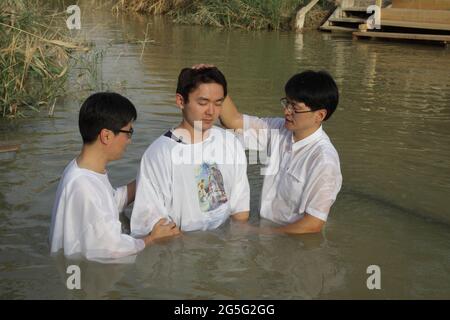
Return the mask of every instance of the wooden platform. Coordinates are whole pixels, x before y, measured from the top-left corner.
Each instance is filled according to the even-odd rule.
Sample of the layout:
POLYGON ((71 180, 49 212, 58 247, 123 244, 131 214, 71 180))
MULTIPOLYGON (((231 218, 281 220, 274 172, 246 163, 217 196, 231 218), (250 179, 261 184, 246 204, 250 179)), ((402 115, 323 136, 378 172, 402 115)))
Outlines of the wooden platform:
POLYGON ((327 21, 320 29, 327 31, 350 31, 355 38, 364 38, 399 39, 439 42, 447 45, 449 43, 450 31, 450 0, 392 0, 390 5, 383 2, 381 10, 381 18, 380 25, 381 29, 375 30, 367 30, 367 19, 369 15, 364 15, 365 6, 373 3, 369 1, 343 0, 341 6, 337 8, 327 21))
POLYGON ((439 30, 450 31, 450 24, 440 24, 424 22, 412 22, 408 21, 388 20, 384 20, 384 18, 381 22, 381 26, 400 27, 402 28, 417 29, 439 30))
POLYGON ((398 39, 414 40, 425 41, 429 41, 438 42, 446 45, 450 43, 450 35, 441 35, 419 34, 408 33, 386 32, 353 32, 353 36, 357 38, 359 37, 370 38, 398 39))
MULTIPOLYGON (((450 10, 436 10, 414 9, 409 9, 397 8, 391 7, 393 8, 383 8, 381 11, 381 25, 383 25, 385 20, 392 22, 396 21, 399 23, 409 23, 409 27, 414 28, 416 24, 428 24, 432 29, 433 25, 435 29, 440 30, 443 28, 450 31, 450 10)), ((394 1, 393 5, 396 3, 394 1)))
POLYGON ((393 0, 391 8, 381 8, 381 31, 377 30, 362 32, 353 32, 354 37, 394 39, 399 39, 419 41, 437 42, 446 45, 450 42, 450 0, 393 0), (399 30, 396 32, 385 32, 386 26, 391 30, 399 30))
POLYGON ((396 8, 416 9, 429 10, 450 10, 450 0, 425 0, 427 1, 419 0, 395 0, 397 1, 393 1, 393 7, 396 8))
POLYGON ((324 31, 339 32, 347 32, 347 33, 356 31, 358 29, 356 29, 352 27, 334 26, 322 26, 320 29, 324 31))
POLYGON ((381 2, 384 6, 389 2, 384 0, 383 1, 371 0, 340 0, 341 6, 337 7, 324 24, 320 28, 320 30, 327 31, 337 31, 342 32, 342 31, 350 33, 354 31, 358 31, 358 26, 361 24, 365 24, 367 20, 371 14, 366 12, 369 5, 373 5, 381 2))

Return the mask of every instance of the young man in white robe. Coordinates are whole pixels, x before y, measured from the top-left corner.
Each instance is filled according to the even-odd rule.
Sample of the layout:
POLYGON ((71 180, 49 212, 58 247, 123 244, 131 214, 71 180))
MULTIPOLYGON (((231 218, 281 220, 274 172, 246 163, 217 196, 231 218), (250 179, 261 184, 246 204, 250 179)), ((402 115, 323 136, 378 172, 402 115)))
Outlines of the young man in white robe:
POLYGON ((179 230, 173 223, 165 225, 165 221, 158 222, 151 235, 144 234, 141 240, 122 233, 121 224, 119 220, 119 213, 135 199, 135 181, 116 189, 111 186, 105 166, 110 162, 121 158, 131 140, 133 132, 132 123, 136 120, 137 114, 134 105, 126 98, 116 93, 104 92, 91 95, 83 104, 79 113, 79 128, 83 141, 81 153, 67 165, 64 171, 59 184, 53 209, 50 233, 50 245, 52 254, 62 250, 65 255, 71 257, 84 257, 89 260, 104 262, 134 255, 156 240, 178 234, 179 230))
POLYGON ((245 221, 249 218, 250 191, 246 172, 247 164, 244 149, 239 141, 232 132, 228 132, 214 125, 222 109, 222 105, 227 93, 227 85, 224 75, 216 68, 205 68, 201 70, 186 68, 180 72, 176 93, 176 104, 181 109, 183 118, 178 126, 168 131, 152 143, 143 155, 137 180, 137 191, 131 219, 131 235, 141 236, 153 230, 157 221, 163 218, 175 223, 183 231, 211 230, 219 227, 231 216, 232 220, 245 221))

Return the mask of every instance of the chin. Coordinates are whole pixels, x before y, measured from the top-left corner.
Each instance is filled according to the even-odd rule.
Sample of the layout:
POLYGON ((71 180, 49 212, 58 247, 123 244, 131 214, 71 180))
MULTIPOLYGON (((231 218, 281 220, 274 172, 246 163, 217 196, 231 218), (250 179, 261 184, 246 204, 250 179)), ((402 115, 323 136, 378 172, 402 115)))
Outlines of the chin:
POLYGON ((214 122, 208 122, 206 123, 202 123, 202 131, 205 131, 211 129, 214 124, 214 122))

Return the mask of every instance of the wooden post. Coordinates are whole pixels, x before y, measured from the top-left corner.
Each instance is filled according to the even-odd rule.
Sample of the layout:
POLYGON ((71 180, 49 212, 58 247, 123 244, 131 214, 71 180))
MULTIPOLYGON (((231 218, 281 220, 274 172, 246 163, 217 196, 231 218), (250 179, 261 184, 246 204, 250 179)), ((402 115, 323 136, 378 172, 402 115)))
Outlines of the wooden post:
POLYGON ((296 15, 295 30, 298 31, 302 31, 304 25, 306 13, 310 11, 312 8, 319 0, 311 0, 310 3, 303 7, 298 11, 296 15))
POLYGON ((16 144, 12 145, 0 145, 0 153, 13 152, 15 152, 19 150, 20 146, 19 144, 16 144))
POLYGON ((16 153, 19 150, 20 146, 21 145, 17 144, 15 145, 0 145, 0 161, 4 160, 8 160, 7 161, 15 159, 16 153))

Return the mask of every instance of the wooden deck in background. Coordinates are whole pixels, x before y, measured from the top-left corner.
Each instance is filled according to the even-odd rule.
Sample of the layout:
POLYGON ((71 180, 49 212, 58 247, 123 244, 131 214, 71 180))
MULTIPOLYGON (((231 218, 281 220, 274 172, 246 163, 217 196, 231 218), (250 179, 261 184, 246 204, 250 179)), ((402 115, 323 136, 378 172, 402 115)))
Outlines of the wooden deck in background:
POLYGON ((357 38, 373 38, 396 39, 414 40, 423 41, 428 41, 439 42, 445 45, 450 44, 450 35, 441 35, 419 34, 406 33, 382 32, 353 32, 353 36, 357 38))
POLYGON ((395 0, 397 1, 393 1, 393 7, 398 8, 414 9, 433 10, 450 10, 450 0, 425 0, 427 1, 419 0, 395 0))
MULTIPOLYGON (((331 31, 342 31, 352 32, 354 38, 367 38, 417 40, 421 40, 431 42, 436 42, 446 45, 450 44, 450 0, 393 0, 391 5, 385 5, 381 10, 381 29, 375 30, 367 30, 366 24, 366 20, 369 15, 365 17, 363 12, 367 8, 361 6, 362 2, 348 0, 350 1, 342 1, 342 6, 337 8, 320 30, 331 31)), ((372 2, 365 2, 368 4, 372 2)))

